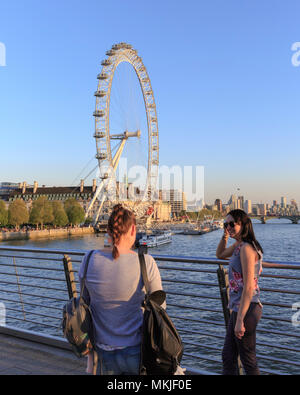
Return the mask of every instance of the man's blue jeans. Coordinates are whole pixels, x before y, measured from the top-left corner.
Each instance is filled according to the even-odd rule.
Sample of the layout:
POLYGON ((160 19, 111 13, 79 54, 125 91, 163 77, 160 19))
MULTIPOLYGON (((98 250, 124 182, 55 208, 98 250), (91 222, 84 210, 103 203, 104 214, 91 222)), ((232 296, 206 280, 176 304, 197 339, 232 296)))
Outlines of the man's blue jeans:
POLYGON ((98 374, 107 375, 139 375, 140 357, 140 351, 141 345, 132 346, 117 350, 111 351, 105 351, 98 348, 97 351, 99 359, 98 370, 98 374))

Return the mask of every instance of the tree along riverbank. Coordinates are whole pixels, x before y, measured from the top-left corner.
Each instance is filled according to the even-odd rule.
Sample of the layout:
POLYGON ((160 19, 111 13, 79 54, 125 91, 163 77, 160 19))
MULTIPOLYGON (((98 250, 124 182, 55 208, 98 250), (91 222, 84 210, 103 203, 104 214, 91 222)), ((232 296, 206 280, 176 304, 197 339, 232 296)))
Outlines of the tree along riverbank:
POLYGON ((54 238, 62 238, 72 236, 80 236, 94 233, 93 227, 79 227, 77 228, 68 228, 50 229, 38 230, 18 231, 12 232, 0 231, 0 241, 21 240, 54 238))

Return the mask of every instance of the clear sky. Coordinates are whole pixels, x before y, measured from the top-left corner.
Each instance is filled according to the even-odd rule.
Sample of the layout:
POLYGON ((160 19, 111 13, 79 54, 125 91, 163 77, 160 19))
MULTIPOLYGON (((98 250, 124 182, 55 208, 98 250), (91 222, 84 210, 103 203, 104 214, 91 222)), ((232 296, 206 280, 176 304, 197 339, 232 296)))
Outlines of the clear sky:
POLYGON ((270 202, 283 196, 294 198, 300 203, 300 124, 299 120, 300 98, 300 68, 292 65, 292 45, 300 40, 300 4, 298 0, 200 0, 154 0, 150 1, 132 0, 88 0, 84 1, 74 0, 3 0, 0 4, 0 42, 6 47, 6 67, 0 67, 0 130, 1 136, 0 181, 24 181, 50 185, 69 185, 95 153, 93 110, 95 106, 96 75, 101 71, 100 62, 112 44, 122 41, 132 44, 142 57, 151 79, 157 105, 160 137, 160 165, 205 166, 205 201, 212 202, 216 197, 225 201, 240 188, 240 193, 254 202, 270 202))

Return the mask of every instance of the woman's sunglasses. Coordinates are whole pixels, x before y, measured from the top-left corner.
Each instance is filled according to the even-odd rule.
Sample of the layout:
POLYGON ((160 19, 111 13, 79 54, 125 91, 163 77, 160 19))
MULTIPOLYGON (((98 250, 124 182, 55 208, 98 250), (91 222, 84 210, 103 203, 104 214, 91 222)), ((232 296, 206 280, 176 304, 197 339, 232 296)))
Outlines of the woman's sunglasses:
POLYGON ((224 226, 226 229, 229 225, 231 228, 234 228, 235 224, 236 223, 232 221, 230 222, 224 222, 224 226))

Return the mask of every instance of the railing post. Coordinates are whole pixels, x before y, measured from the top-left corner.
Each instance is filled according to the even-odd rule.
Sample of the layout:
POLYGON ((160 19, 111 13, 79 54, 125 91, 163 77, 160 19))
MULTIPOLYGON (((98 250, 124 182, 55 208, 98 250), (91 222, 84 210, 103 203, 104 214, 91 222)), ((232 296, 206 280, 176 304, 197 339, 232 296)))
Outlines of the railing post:
MULTIPOLYGON (((217 271, 219 286, 221 299, 222 303, 224 318, 226 328, 227 328, 229 323, 230 317, 230 311, 228 307, 229 299, 229 286, 228 273, 226 269, 224 269, 223 265, 218 264, 220 265, 217 271)), ((240 375, 244 375, 244 373, 240 358, 238 355, 238 374, 240 375)))
POLYGON ((219 265, 219 267, 217 271, 219 287, 221 299, 223 310, 225 325, 227 329, 230 317, 230 312, 228 308, 229 298, 229 285, 227 272, 224 268, 223 265, 219 265))
POLYGON ((21 287, 19 282, 19 278, 18 274, 17 267, 15 259, 15 257, 13 257, 13 263, 15 270, 17 283, 18 289, 20 300, 22 307, 24 320, 26 321, 26 315, 25 311, 24 306, 22 295, 21 287))
POLYGON ((77 296, 76 282, 73 270, 71 259, 68 255, 64 255, 63 262, 65 275, 69 297, 70 299, 77 296))

